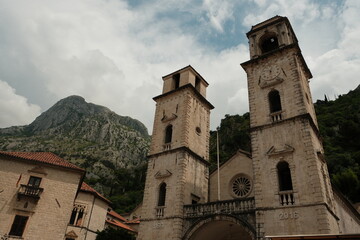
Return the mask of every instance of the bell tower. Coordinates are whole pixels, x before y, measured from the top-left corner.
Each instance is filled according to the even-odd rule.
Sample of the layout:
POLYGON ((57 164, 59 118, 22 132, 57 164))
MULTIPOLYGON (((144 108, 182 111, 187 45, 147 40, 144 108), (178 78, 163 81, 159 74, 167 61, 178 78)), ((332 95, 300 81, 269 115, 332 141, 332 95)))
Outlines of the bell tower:
POLYGON ((312 77, 300 50, 297 39, 289 21, 286 17, 276 16, 252 27, 247 36, 249 40, 250 60, 241 64, 247 74, 250 110, 250 118, 252 153, 255 181, 255 195, 257 234, 259 238, 269 235, 319 234, 336 233, 338 218, 335 213, 333 195, 326 163, 323 156, 323 149, 319 134, 317 121, 309 87, 309 81, 312 77))
POLYGON ((150 152, 148 158, 148 165, 142 210, 141 221, 138 238, 139 240, 166 239, 181 239, 183 228, 183 205, 208 202, 208 175, 210 111, 213 107, 206 99, 206 89, 208 84, 194 68, 188 66, 163 77, 163 91, 161 95, 153 98, 156 103, 156 108, 150 152))

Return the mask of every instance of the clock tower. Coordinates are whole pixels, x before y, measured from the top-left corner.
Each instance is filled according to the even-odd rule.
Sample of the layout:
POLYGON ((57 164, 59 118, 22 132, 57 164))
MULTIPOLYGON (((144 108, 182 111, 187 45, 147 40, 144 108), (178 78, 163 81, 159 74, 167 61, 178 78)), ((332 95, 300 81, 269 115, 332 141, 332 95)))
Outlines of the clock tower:
POLYGON ((250 60, 241 64, 247 74, 250 110, 250 118, 252 153, 255 181, 255 195, 257 235, 260 238, 266 235, 323 234, 338 233, 338 218, 335 213, 334 199, 326 163, 323 156, 323 149, 314 108, 309 87, 309 81, 312 77, 299 47, 297 39, 287 17, 276 16, 266 21, 253 26, 247 36, 249 40, 250 60))
POLYGON ((184 222, 184 205, 208 202, 208 185, 209 171, 208 173, 210 112, 213 107, 206 99, 206 89, 208 84, 200 74, 190 66, 184 68, 163 77, 163 94, 153 98, 156 102, 156 108, 152 138, 148 161, 147 173, 138 239, 142 240, 165 239, 182 239, 184 222))

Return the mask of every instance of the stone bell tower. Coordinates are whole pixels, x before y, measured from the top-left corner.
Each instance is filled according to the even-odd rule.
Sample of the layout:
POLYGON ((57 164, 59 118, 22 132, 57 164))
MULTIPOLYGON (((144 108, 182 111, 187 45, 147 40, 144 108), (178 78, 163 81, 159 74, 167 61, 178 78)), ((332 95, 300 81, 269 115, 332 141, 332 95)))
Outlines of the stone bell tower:
POLYGON ((322 234, 331 233, 338 233, 337 218, 334 207, 334 200, 326 163, 323 156, 323 149, 319 134, 317 121, 309 87, 309 80, 312 76, 301 53, 295 33, 286 17, 277 16, 253 26, 247 34, 249 40, 250 60, 241 64, 247 74, 248 82, 252 152, 255 180, 255 197, 257 234, 259 238, 268 235, 322 234))
POLYGON ((183 228, 183 206, 187 204, 208 202, 208 174, 210 110, 214 108, 206 99, 206 89, 208 84, 194 68, 189 66, 163 77, 163 94, 153 98, 156 102, 156 108, 150 152, 148 158, 148 165, 138 240, 169 239, 181 239, 183 228))

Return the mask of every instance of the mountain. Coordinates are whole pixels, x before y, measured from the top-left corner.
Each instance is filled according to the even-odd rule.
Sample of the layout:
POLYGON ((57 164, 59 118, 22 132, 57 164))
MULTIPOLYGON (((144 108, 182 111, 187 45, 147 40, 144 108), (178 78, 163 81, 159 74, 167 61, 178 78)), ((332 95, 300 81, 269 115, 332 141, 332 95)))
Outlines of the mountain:
POLYGON ((126 171, 137 180, 137 176, 143 178, 142 173, 136 174, 138 168, 143 169, 145 163, 150 141, 147 129, 140 121, 127 117, 120 116, 105 107, 86 102, 81 96, 71 96, 61 100, 34 120, 31 124, 23 126, 18 126, 0 129, 0 149, 4 151, 48 151, 56 154, 87 170, 87 179, 95 185, 97 189, 109 197, 117 191, 108 182, 116 182, 116 171, 126 171))
MULTIPOLYGON (((360 135, 360 84, 356 89, 346 94, 338 96, 337 100, 329 101, 326 96, 324 100, 319 100, 314 104, 317 115, 321 138, 322 137, 325 155, 332 182, 337 188, 353 202, 360 202, 360 143, 359 139, 360 135)), ((228 159, 240 148, 247 151, 251 151, 249 124, 249 112, 242 115, 225 115, 225 118, 221 120, 219 131, 219 153, 221 163, 228 159)), ((210 170, 216 168, 217 155, 216 146, 216 141, 217 135, 216 131, 210 131, 210 170)))

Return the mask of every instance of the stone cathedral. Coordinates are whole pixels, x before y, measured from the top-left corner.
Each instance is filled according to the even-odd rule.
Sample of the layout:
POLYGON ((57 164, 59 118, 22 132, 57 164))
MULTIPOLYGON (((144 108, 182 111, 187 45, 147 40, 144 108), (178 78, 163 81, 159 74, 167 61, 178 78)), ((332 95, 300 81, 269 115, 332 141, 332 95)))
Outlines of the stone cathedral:
POLYGON ((148 165, 138 240, 191 240, 270 239, 282 236, 301 236, 306 239, 316 236, 320 239, 330 239, 360 232, 360 215, 355 209, 339 192, 332 188, 325 159, 315 112, 309 87, 309 79, 313 77, 303 57, 295 34, 287 18, 276 16, 252 27, 247 34, 249 40, 250 60, 240 64, 247 74, 250 111, 250 122, 252 154, 240 150, 214 173, 209 173, 209 140, 210 112, 213 106, 206 98, 207 81, 193 68, 188 66, 163 77, 163 90, 161 95, 154 97, 156 108, 151 146, 148 158, 148 165), (218 175, 220 180, 218 189, 218 175))

